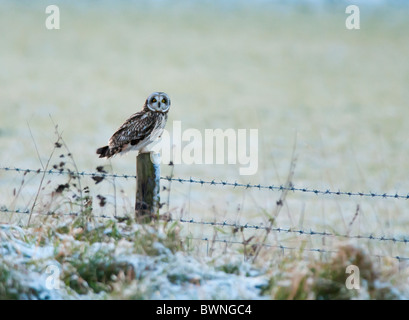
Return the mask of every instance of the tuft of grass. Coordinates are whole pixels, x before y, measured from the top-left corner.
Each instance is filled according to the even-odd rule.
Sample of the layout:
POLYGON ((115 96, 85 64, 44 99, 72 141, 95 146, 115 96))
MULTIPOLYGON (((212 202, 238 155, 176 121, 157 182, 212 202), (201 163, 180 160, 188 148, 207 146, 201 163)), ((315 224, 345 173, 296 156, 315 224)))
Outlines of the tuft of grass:
POLYGON ((262 294, 269 294, 272 299, 287 299, 302 300, 307 299, 330 300, 371 299, 401 299, 404 288, 399 288, 393 285, 391 277, 384 277, 380 271, 381 268, 373 262, 369 255, 363 249, 350 245, 344 245, 339 247, 336 255, 328 261, 315 260, 308 262, 295 258, 285 259, 278 265, 278 269, 283 271, 271 276, 267 284, 261 288, 262 294), (351 265, 357 266, 359 269, 360 289, 347 289, 346 282, 349 275, 346 271, 346 268, 351 265))
POLYGON ((217 270, 224 272, 228 274, 236 274, 236 275, 240 274, 240 266, 236 264, 232 263, 227 263, 220 266, 216 267, 216 271, 217 270))
POLYGON ((73 270, 70 272, 65 272, 62 277, 63 282, 80 294, 86 294, 90 290, 96 293, 102 292, 108 292, 112 291, 111 283, 115 281, 117 276, 122 272, 129 274, 132 280, 135 276, 135 272, 133 267, 130 263, 114 261, 115 259, 112 252, 98 251, 91 255, 89 257, 85 251, 62 262, 70 264, 68 270, 73 270))
POLYGON ((0 300, 5 300, 18 299, 20 295, 24 293, 25 289, 24 289, 13 275, 11 271, 13 269, 11 265, 7 262, 1 261, 0 268, 0 300))

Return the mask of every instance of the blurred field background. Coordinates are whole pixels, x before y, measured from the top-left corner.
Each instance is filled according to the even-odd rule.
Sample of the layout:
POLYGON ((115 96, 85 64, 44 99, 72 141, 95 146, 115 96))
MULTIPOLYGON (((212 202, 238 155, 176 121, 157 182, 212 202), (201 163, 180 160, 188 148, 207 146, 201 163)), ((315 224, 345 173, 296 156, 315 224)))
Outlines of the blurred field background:
MULTIPOLYGON (((173 100, 167 127, 171 129, 173 120, 182 120, 182 128, 259 129, 259 170, 254 176, 240 176, 237 165, 176 165, 173 173, 176 177, 224 180, 268 185, 285 183, 294 146, 297 158, 293 184, 298 187, 351 191, 407 194, 409 190, 408 172, 409 92, 409 7, 401 2, 357 2, 361 12, 361 30, 347 30, 345 9, 349 2, 324 1, 291 3, 260 1, 253 2, 167 1, 83 1, 79 2, 53 1, 60 8, 61 30, 48 30, 44 27, 46 1, 0 1, 0 110, 0 166, 39 169, 41 165, 36 152, 36 146, 44 164, 47 160, 56 139, 50 115, 61 131, 80 171, 93 172, 97 166, 110 164, 96 157, 95 150, 106 143, 111 135, 127 117, 140 109, 147 96, 154 91, 166 91, 173 100)), ((275 225, 346 233, 359 205, 361 209, 352 226, 352 234, 408 235, 407 201, 399 200, 310 195, 290 192, 275 225)), ((176 218, 212 219, 240 222, 265 222, 279 197, 279 192, 227 188, 173 183, 170 200, 171 213, 176 218)), ((25 185, 17 203, 13 203, 13 192, 20 184, 22 176, 0 170, 0 205, 29 208, 39 184, 39 175, 25 185)), ((118 209, 121 214, 132 211, 135 183, 130 181, 117 181, 117 190, 123 190, 123 205, 118 209)), ((129 154, 112 160, 113 173, 135 175, 135 157, 129 154)), ((376 252, 390 256, 409 254, 405 246, 394 246, 389 243, 376 252)), ((93 195, 112 192, 111 186, 95 185, 89 180, 93 195)), ((170 168, 162 165, 162 176, 170 175, 170 168)), ((59 162, 57 150, 53 163, 59 162)))

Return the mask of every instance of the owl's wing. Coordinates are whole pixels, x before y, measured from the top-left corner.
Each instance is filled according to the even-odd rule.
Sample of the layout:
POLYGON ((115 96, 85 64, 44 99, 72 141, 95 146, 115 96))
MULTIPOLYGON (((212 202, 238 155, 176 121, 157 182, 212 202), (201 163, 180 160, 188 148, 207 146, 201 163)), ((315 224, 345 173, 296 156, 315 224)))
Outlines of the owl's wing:
POLYGON ((148 114, 144 112, 138 112, 133 115, 128 119, 125 122, 113 135, 109 140, 109 144, 110 148, 114 148, 126 145, 130 143, 131 145, 135 145, 144 140, 150 135, 155 126, 155 119, 148 114))

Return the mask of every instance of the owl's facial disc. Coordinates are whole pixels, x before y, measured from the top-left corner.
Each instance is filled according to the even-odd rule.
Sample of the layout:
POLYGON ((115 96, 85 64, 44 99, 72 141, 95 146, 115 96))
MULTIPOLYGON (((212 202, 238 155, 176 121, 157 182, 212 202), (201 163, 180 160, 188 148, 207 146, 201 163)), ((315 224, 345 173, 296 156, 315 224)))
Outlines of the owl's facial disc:
POLYGON ((150 95, 147 100, 147 106, 151 111, 158 112, 166 113, 169 110, 170 106, 170 100, 167 94, 162 92, 155 92, 150 95))

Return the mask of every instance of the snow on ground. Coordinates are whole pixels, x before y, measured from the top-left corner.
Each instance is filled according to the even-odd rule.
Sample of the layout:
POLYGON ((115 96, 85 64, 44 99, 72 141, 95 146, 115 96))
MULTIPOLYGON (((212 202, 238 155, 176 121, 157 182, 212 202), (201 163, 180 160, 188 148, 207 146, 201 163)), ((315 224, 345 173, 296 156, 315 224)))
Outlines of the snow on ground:
MULTIPOLYGON (((184 252, 172 253, 170 249, 158 242, 153 243, 153 248, 157 250, 157 255, 136 254, 134 245, 131 241, 122 239, 116 243, 110 242, 95 242, 91 244, 77 240, 71 235, 59 235, 51 242, 39 245, 39 238, 33 237, 35 230, 5 225, 0 225, 0 232, 0 277, 0 295, 6 292, 9 296, 21 299, 83 299, 110 298, 107 292, 88 292, 82 295, 66 285, 68 280, 54 279, 54 275, 67 279, 66 275, 71 269, 70 262, 76 260, 75 264, 81 260, 87 265, 92 266, 96 256, 100 256, 109 270, 109 264, 116 263, 124 266, 131 265, 134 273, 133 280, 128 283, 116 298, 165 299, 261 299, 260 288, 268 283, 268 279, 259 272, 252 269, 249 263, 238 260, 237 265, 238 269, 233 273, 226 273, 210 263, 210 258, 198 259, 184 252)), ((121 276, 113 275, 106 281, 117 280, 121 276)), ((71 279, 78 279, 78 274, 71 274, 71 279)))
POLYGON ((151 300, 234 299, 376 299, 406 299, 409 295, 407 269, 397 272, 392 268, 379 269, 361 247, 345 246, 331 259, 311 259, 286 257, 276 260, 260 256, 258 263, 252 263, 244 258, 243 252, 229 248, 222 253, 205 255, 186 249, 176 231, 178 225, 155 222, 149 225, 140 225, 129 221, 125 223, 108 220, 101 222, 83 220, 79 217, 61 221, 56 218, 30 228, 0 224, 0 299, 147 299, 151 300), (357 264, 361 274, 361 288, 357 291, 347 290, 345 283, 345 265, 357 264))

